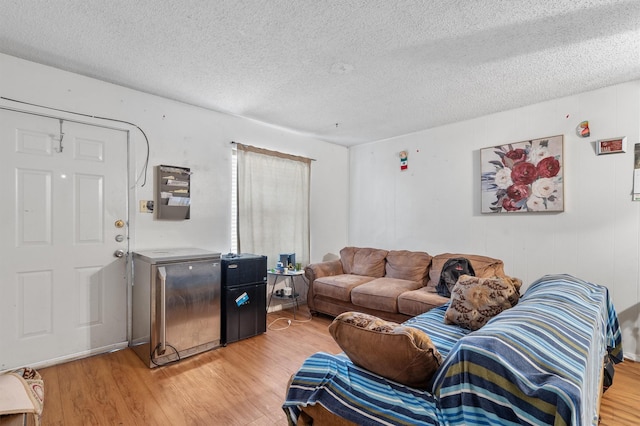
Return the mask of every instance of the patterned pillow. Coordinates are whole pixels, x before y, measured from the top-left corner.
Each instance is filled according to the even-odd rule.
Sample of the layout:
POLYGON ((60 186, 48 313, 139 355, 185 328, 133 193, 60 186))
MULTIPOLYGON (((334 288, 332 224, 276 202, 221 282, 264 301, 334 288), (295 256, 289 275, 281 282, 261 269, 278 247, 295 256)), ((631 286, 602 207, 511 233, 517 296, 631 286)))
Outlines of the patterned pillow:
POLYGON ((452 291, 450 304, 445 313, 444 320, 445 324, 456 324, 462 327, 474 330, 481 328, 493 317, 503 311, 516 305, 519 300, 519 289, 522 283, 520 279, 499 277, 484 278, 462 275, 458 280, 452 291))
POLYGON ((519 293, 522 285, 522 281, 518 278, 514 277, 502 276, 504 277, 501 277, 505 282, 510 283, 514 286, 515 289, 518 294, 518 300, 519 298, 519 293))
POLYGON ((357 312, 345 312, 334 319, 329 328, 331 335, 353 363, 388 379, 416 388, 427 388, 433 375, 442 362, 442 357, 427 334, 418 329, 391 322, 386 321, 374 316, 357 312))

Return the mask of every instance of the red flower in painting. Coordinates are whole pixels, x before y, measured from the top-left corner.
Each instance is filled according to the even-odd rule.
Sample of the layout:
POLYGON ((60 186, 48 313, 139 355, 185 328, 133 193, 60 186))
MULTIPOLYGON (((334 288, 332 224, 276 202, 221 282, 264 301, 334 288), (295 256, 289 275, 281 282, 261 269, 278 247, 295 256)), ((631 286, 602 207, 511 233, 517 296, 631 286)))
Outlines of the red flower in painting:
POLYGON ((502 208, 507 211, 516 211, 520 209, 521 207, 515 204, 513 200, 509 198, 504 198, 502 201, 502 208))
POLYGON ((511 177, 514 184, 519 184, 526 185, 530 184, 535 181, 538 176, 537 170, 535 166, 531 163, 527 162, 521 162, 514 165, 512 169, 511 177))
POLYGON ((503 164, 508 168, 512 168, 516 164, 525 161, 527 157, 527 153, 526 150, 519 148, 510 151, 505 154, 502 159, 503 164))
POLYGON ((546 157, 539 162, 536 168, 538 173, 539 177, 546 178, 554 177, 559 173, 560 169, 560 164, 558 160, 553 157, 546 157))
POLYGON ((530 195, 530 187, 527 185, 512 185, 506 190, 508 198, 516 202, 528 198, 530 195))

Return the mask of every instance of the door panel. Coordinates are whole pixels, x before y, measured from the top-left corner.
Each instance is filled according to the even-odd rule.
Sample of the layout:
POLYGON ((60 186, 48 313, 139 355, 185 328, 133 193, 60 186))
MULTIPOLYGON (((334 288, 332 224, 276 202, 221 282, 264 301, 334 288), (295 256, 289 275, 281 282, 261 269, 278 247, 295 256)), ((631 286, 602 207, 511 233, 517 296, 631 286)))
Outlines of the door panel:
POLYGON ((17 169, 17 201, 15 215, 17 219, 16 230, 17 246, 22 247, 39 245, 44 246, 50 245, 52 241, 52 174, 48 171, 17 169))
POLYGON ((18 313, 19 311, 18 335, 25 337, 33 337, 45 335, 52 333, 53 326, 52 321, 52 307, 50 303, 52 296, 53 287, 52 270, 45 271, 25 272, 17 274, 19 293, 18 313))
POLYGON ((115 221, 121 220, 127 223, 127 132, 64 121, 61 140, 60 121, 54 119, 0 110, 0 181, 5 189, 0 207, 1 221, 0 257, 2 261, 0 275, 0 370, 31 364, 46 363, 108 350, 127 341, 127 298, 126 259, 113 257, 116 250, 128 251, 127 228, 116 228, 115 221), (116 242, 115 237, 120 234, 125 236, 124 242, 116 242))
POLYGON ((74 185, 74 200, 76 201, 75 234, 75 244, 99 244, 103 242, 104 235, 104 216, 103 218, 104 205, 103 194, 104 180, 103 176, 97 175, 90 175, 76 174, 74 185))

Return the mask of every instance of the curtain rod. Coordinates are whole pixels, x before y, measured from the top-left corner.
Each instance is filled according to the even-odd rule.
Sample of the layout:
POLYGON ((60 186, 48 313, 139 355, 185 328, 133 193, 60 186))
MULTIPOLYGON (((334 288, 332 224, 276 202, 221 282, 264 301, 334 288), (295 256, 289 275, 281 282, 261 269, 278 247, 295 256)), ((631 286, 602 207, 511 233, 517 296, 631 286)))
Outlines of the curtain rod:
POLYGON ((278 156, 282 156, 291 157, 294 159, 299 159, 312 161, 316 161, 316 159, 307 157, 290 154, 283 153, 276 151, 263 148, 256 147, 251 145, 247 145, 234 141, 230 141, 231 144, 238 145, 244 147, 246 147, 255 152, 261 152, 268 155, 269 154, 278 156))

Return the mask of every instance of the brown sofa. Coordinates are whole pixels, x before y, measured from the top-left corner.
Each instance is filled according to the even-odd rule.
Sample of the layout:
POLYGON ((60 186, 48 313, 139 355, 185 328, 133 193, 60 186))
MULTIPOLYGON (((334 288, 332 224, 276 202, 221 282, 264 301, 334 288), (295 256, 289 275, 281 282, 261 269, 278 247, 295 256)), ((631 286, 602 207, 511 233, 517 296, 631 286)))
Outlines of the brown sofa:
POLYGON ((444 263, 450 258, 464 257, 470 260, 477 277, 505 276, 504 266, 501 260, 479 255, 443 253, 433 257, 425 252, 398 250, 386 250, 371 248, 345 247, 340 252, 340 259, 308 265, 304 271, 309 283, 307 298, 308 307, 312 313, 322 313, 335 316, 348 311, 359 311, 392 321, 401 322, 445 303, 450 300, 437 294, 436 289, 444 263))

